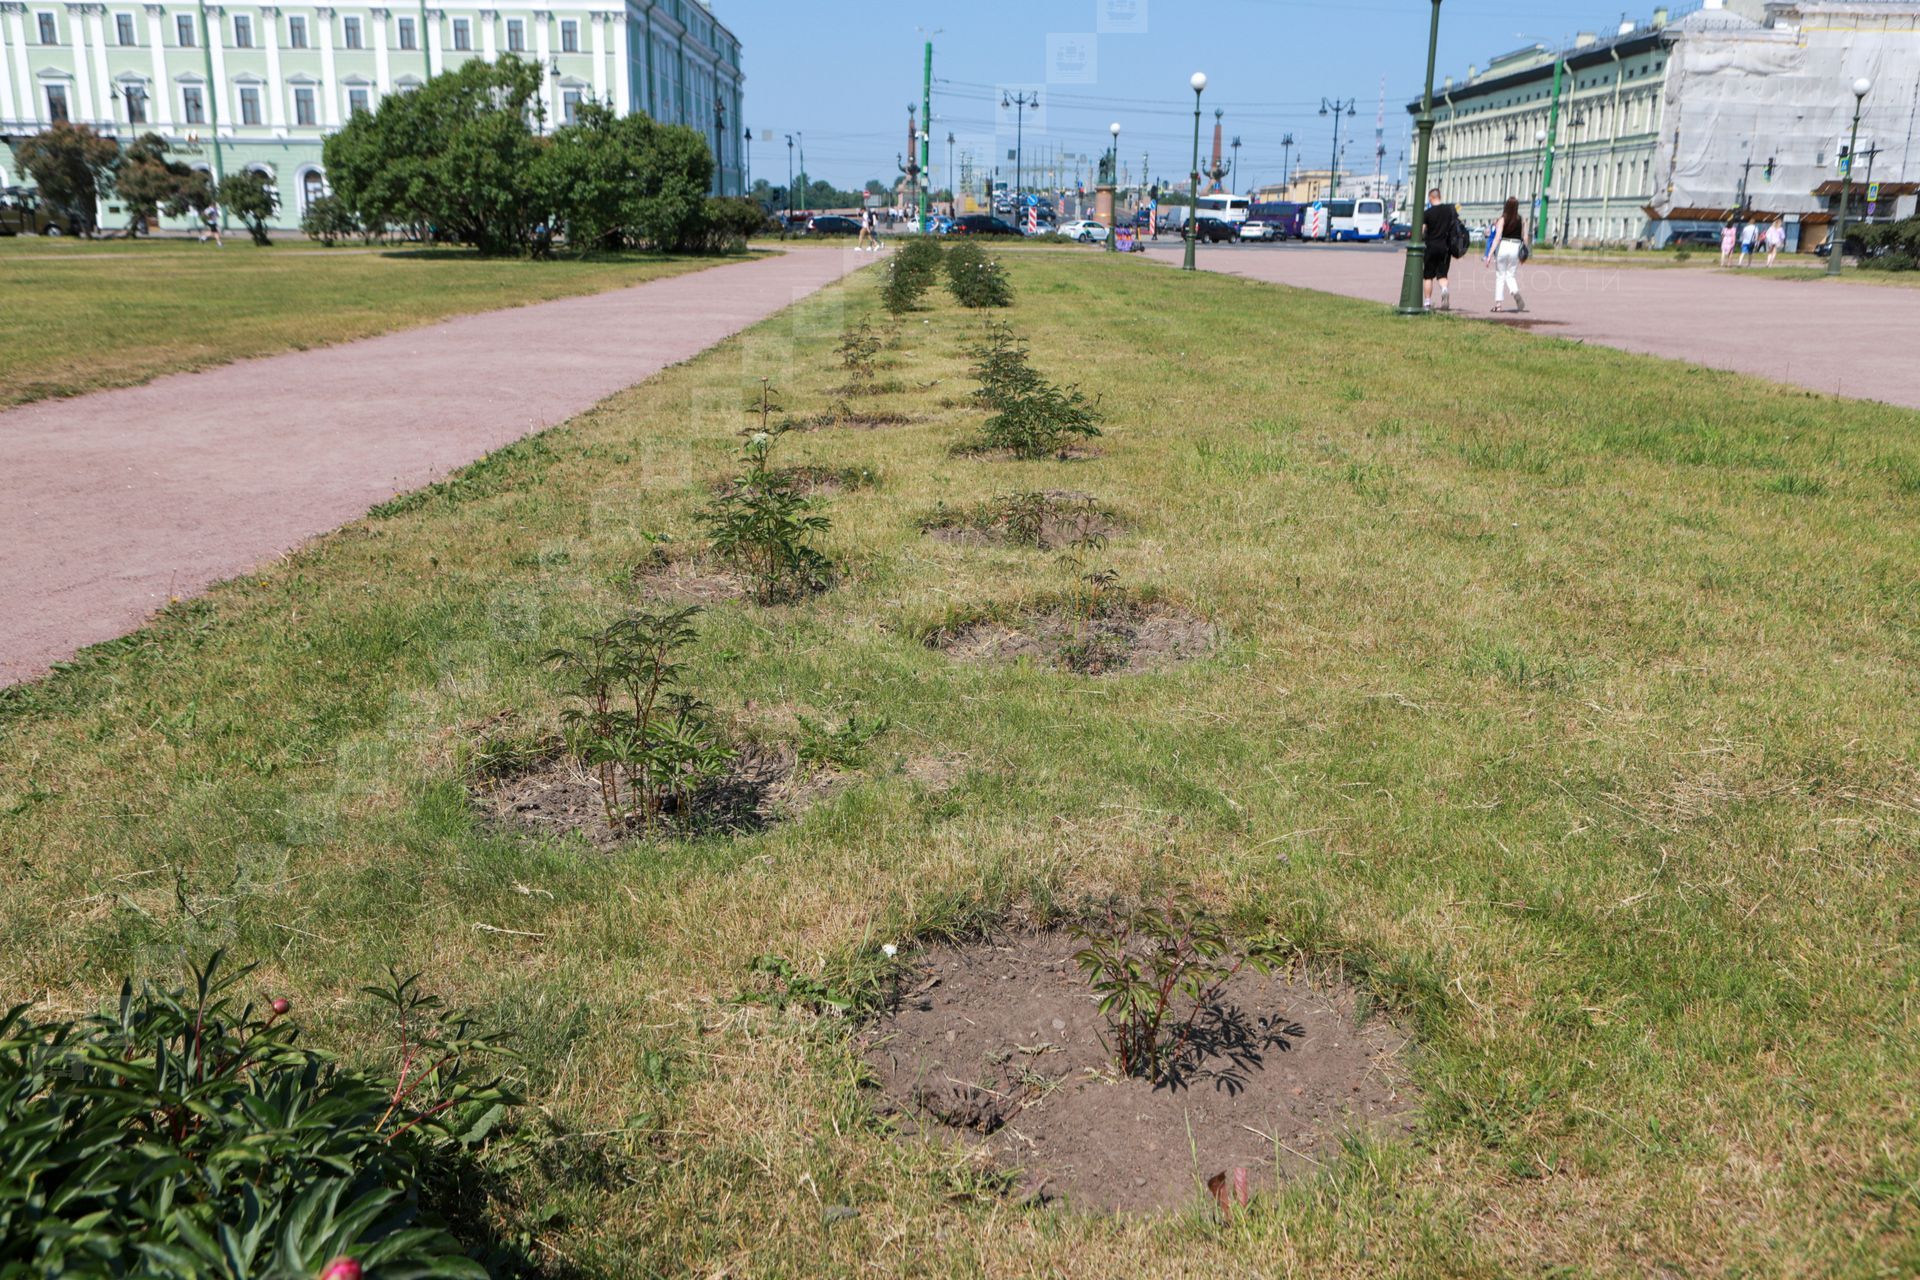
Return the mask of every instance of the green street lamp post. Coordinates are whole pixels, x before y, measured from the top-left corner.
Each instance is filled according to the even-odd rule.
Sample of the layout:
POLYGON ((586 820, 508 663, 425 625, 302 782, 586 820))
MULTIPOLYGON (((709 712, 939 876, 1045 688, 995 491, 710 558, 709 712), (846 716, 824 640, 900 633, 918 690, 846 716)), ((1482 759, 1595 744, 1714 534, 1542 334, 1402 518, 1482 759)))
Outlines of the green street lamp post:
POLYGON ((1353 119, 1357 110, 1357 101, 1351 98, 1344 103, 1331 99, 1323 98, 1320 113, 1323 117, 1331 114, 1334 120, 1333 156, 1329 173, 1328 200, 1329 204, 1337 198, 1337 184, 1341 153, 1340 138, 1342 116, 1353 119))
POLYGON ((1106 245, 1107 252, 1117 252, 1117 228, 1119 220, 1118 197, 1118 141, 1121 131, 1121 125, 1117 121, 1110 124, 1111 139, 1109 175, 1114 187, 1106 245))
POLYGON ((1842 174, 1839 212, 1827 266, 1827 275, 1835 276, 1841 275, 1849 208, 1849 198, 1851 183, 1851 171, 1857 151, 1858 131, 1865 98, 1872 89, 1871 81, 1861 77, 1853 83, 1852 88, 1856 101, 1849 148, 1842 174))
POLYGON ((1188 217, 1185 232, 1183 270, 1190 271, 1196 270, 1197 215, 1200 175, 1199 149, 1201 121, 1201 99, 1208 78, 1203 72, 1195 72, 1190 79, 1190 84, 1196 95, 1188 217))
MULTIPOLYGON (((1433 112, 1433 90, 1442 0, 1433 0, 1426 77, 1421 111, 1417 121, 1418 141, 1414 197, 1411 202, 1422 208, 1429 188, 1428 175, 1431 143, 1435 124, 1433 112)), ((1427 314, 1423 301, 1424 238, 1417 225, 1409 238, 1400 302, 1397 309, 1400 315, 1415 316, 1427 314)))

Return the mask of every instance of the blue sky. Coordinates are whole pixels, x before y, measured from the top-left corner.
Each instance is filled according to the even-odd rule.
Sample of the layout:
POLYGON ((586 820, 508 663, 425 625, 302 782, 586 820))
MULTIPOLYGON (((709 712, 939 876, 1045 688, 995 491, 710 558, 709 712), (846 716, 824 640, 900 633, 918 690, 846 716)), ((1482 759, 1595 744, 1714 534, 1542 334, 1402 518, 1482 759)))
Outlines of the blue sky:
MULTIPOLYGON (((1129 181, 1149 162, 1154 178, 1184 176, 1191 146, 1193 71, 1209 74, 1201 149, 1210 150, 1214 108, 1223 108, 1226 140, 1240 136, 1238 187, 1280 178, 1283 166, 1325 168, 1333 150, 1332 119, 1318 114, 1323 97, 1356 103, 1341 129, 1346 170, 1372 175, 1383 77, 1386 89, 1385 166, 1390 176, 1408 145, 1406 102, 1420 91, 1430 4, 1425 0, 946 0, 834 0, 714 0, 715 13, 742 38, 747 83, 745 126, 753 130, 753 176, 785 184, 788 133, 802 134, 808 172, 844 186, 897 175, 896 158, 906 148, 906 106, 919 101, 924 30, 935 31, 934 181, 947 183, 946 135, 954 133, 956 161, 966 152, 1011 176, 1005 152, 1016 145, 1013 113, 999 111, 1002 85, 1040 94, 1040 110, 1025 114, 1023 154, 1031 182, 1037 157, 1051 150, 1095 158, 1106 145, 1110 121, 1122 124, 1121 153, 1129 181)), ((1576 31, 1612 32, 1624 16, 1614 0, 1445 0, 1438 74, 1463 76, 1468 65, 1533 42, 1570 42, 1576 31)), ((1654 0, 1637 0, 1625 17, 1645 21, 1654 0)), ((1676 12, 1698 6, 1668 1, 1676 12)))

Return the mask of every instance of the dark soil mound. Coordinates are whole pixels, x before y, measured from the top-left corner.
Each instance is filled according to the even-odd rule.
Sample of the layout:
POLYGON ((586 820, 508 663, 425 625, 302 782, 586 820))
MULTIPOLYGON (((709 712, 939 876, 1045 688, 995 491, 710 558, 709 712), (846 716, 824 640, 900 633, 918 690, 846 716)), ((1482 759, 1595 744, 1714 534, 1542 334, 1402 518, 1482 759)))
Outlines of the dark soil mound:
MULTIPOLYGON (((832 791, 838 782, 832 775, 801 775, 791 750, 750 745, 742 749, 723 776, 690 797, 684 811, 662 814, 653 837, 673 839, 720 833, 749 833, 762 830, 805 809, 832 791)), ((576 834, 598 847, 611 847, 648 837, 639 824, 609 825, 598 780, 568 757, 559 756, 525 772, 487 785, 476 798, 490 818, 508 829, 552 836, 576 834)))
POLYGON ((1060 604, 1035 608, 1008 619, 988 618, 934 632, 928 643, 961 661, 1010 663, 1025 659, 1080 675, 1132 674, 1162 669, 1207 655, 1216 645, 1219 629, 1201 617, 1164 602, 1127 601, 1106 606, 1091 618, 1060 604))
POLYGON ((1044 550, 1101 543, 1120 526, 1113 512, 1101 507, 1092 495, 1071 490, 1049 490, 1040 492, 1004 495, 968 508, 941 508, 921 521, 922 530, 937 540, 953 543, 992 543, 1029 546, 1044 550))
POLYGON ((1139 1211, 1175 1209, 1205 1196, 1215 1176, 1244 1169, 1254 1190, 1313 1170, 1349 1131, 1410 1132, 1414 1103, 1397 1060, 1406 1042, 1381 1020, 1360 1021, 1354 992, 1246 972, 1235 979, 1203 1020, 1193 1061, 1177 1083, 1155 1085, 1142 1078, 1119 1078, 1100 1037, 1107 1027, 1073 958, 1079 944, 1059 932, 934 950, 903 984, 898 1008, 863 1035, 861 1051, 877 1082, 880 1108, 901 1118, 904 1132, 983 1143, 1003 1165, 1019 1169, 1026 1196, 1090 1210, 1139 1211))

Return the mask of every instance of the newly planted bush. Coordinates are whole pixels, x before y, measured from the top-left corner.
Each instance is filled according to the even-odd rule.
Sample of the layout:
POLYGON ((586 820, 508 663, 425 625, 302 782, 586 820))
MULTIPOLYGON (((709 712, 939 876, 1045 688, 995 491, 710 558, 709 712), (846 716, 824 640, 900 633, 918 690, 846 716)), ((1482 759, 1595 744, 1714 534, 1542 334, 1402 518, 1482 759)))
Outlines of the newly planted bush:
POLYGON ((881 348, 881 340, 874 332, 870 323, 863 319, 858 325, 847 330, 836 350, 848 375, 850 393, 869 388, 874 378, 875 360, 881 348))
POLYGON ((930 240, 916 239, 907 242, 891 257, 886 267, 881 293, 883 305, 891 315, 898 316, 916 309, 920 300, 934 282, 942 261, 942 253, 938 244, 930 240))
POLYGON ((431 1172, 478 1145, 514 1100, 496 1079, 476 1083, 472 1065, 496 1050, 495 1040, 445 1016, 411 978, 368 990, 399 1019, 401 1043, 397 1076, 362 1074, 299 1045, 285 999, 259 1008, 236 994, 252 970, 223 971, 218 952, 179 989, 124 983, 115 1008, 83 1018, 35 1021, 23 1004, 0 1016, 0 1276, 308 1277, 322 1273, 482 1278, 487 1275, 423 1207, 431 1172))
POLYGON ((1042 380, 1030 389, 1014 395, 999 412, 989 418, 973 448, 980 450, 1005 450, 1024 460, 1060 455, 1074 442, 1102 435, 1096 424, 1099 416, 1098 406, 1075 386, 1064 387, 1042 380))
POLYGON ((579 701, 562 712, 568 751, 597 778, 607 822, 614 831, 638 829, 649 835, 663 816, 688 813, 691 798, 720 775, 734 756, 712 732, 705 705, 678 689, 683 669, 677 655, 696 639, 691 621, 699 609, 690 607, 668 612, 635 611, 600 631, 581 636, 572 647, 556 649, 548 655, 566 681, 565 692, 579 701))
POLYGON ((966 350, 971 360, 970 371, 980 384, 973 397, 976 404, 992 410, 1002 410, 1020 396, 1034 390, 1043 381, 1029 363, 1029 345, 1004 324, 989 321, 981 338, 966 350))
POLYGON ((977 242, 962 239, 947 254, 945 263, 950 291, 961 305, 971 308, 994 308, 1012 306, 1013 290, 1010 279, 1000 261, 985 252, 977 242))
POLYGON ((1115 518, 1089 495, 1066 492, 1022 491, 998 495, 984 502, 957 509, 942 506, 919 521, 922 530, 1045 550, 1059 546, 1096 547, 1103 545, 1115 518))
POLYGON ((1269 973, 1284 960, 1280 943, 1262 939, 1236 949, 1219 923, 1190 901, 1170 895, 1162 907, 1143 907, 1126 917, 1110 910, 1101 926, 1076 926, 1073 936, 1085 945, 1073 958, 1088 978, 1110 1032, 1104 1040, 1120 1073, 1159 1082, 1180 1072, 1194 1046, 1195 1032, 1203 1020, 1220 1017, 1219 999, 1227 984, 1246 968, 1269 973))
POLYGON ((830 527, 829 518, 814 509, 814 500, 804 494, 796 477, 770 465, 776 436, 760 431, 750 438, 742 454, 747 470, 732 479, 701 518, 709 529, 714 553, 752 577, 756 598, 769 604, 824 589, 832 575, 833 563, 810 542, 830 527))

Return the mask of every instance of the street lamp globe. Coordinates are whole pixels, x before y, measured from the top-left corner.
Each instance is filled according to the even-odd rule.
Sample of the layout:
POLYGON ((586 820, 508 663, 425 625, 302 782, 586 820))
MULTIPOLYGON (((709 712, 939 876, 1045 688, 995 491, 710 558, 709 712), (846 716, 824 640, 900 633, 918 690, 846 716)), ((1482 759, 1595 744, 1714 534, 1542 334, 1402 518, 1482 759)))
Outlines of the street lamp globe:
POLYGON ((1857 99, 1863 99, 1871 91, 1872 83, 1870 79, 1862 77, 1853 82, 1852 89, 1857 99))
POLYGON ((1195 72, 1190 79, 1190 85, 1196 93, 1203 91, 1208 82, 1208 78, 1204 72, 1195 72))
POLYGON ((1547 133, 1545 129, 1541 129, 1536 131, 1535 139, 1537 144, 1545 143, 1547 137, 1547 133))
POLYGON ((1110 134, 1117 139, 1121 131, 1121 125, 1117 122, 1110 123, 1110 134))

